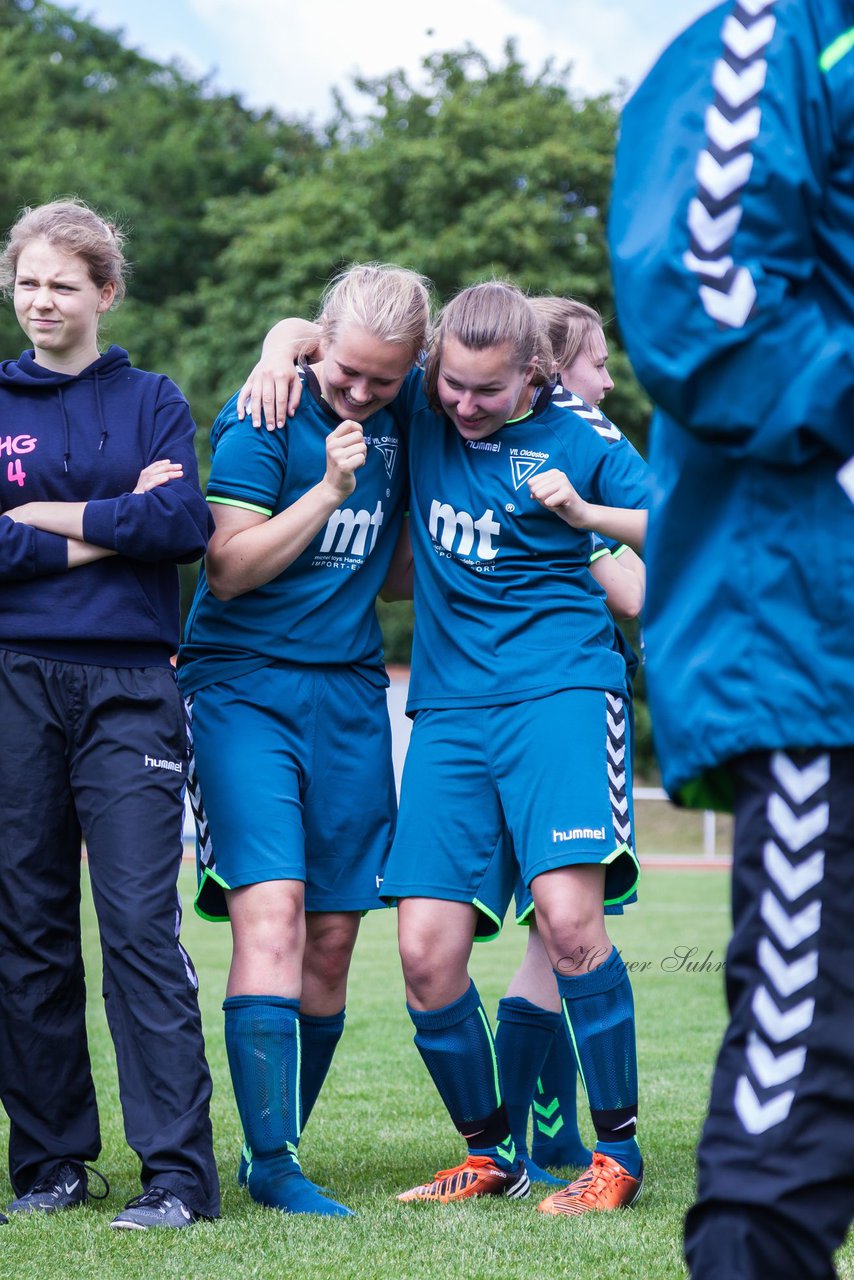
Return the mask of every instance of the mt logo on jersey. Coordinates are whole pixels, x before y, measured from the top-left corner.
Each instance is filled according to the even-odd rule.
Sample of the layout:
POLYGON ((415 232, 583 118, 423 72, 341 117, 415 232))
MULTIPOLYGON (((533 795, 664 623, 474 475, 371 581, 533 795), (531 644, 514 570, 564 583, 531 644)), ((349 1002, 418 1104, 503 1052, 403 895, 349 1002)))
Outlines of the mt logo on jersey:
POLYGON ((373 552, 384 516, 382 505, 379 499, 373 512, 363 509, 340 508, 333 512, 327 523, 319 554, 323 556, 328 554, 347 555, 362 557, 373 552), (369 532, 371 536, 370 547, 366 546, 369 532))
POLYGON ((467 511, 457 511, 448 504, 434 499, 431 504, 429 518, 429 532, 434 541, 448 552, 454 552, 462 558, 472 557, 473 552, 476 559, 491 561, 498 555, 498 549, 492 545, 492 539, 500 533, 500 525, 494 518, 494 511, 490 507, 477 520, 467 511), (477 534, 477 545, 475 549, 475 534, 477 534))

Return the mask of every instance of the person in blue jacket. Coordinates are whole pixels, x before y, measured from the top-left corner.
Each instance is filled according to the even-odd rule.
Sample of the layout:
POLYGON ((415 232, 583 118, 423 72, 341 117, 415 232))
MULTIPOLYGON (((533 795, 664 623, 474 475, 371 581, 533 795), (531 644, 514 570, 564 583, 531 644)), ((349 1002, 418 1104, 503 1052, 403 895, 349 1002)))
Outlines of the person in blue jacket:
POLYGON ((188 769, 183 706, 170 661, 179 641, 178 563, 196 560, 208 544, 208 515, 198 483, 192 419, 185 399, 168 377, 132 368, 124 349, 98 350, 98 322, 125 291, 121 235, 80 201, 59 201, 24 212, 12 229, 0 261, 0 280, 13 293, 16 317, 33 346, 0 366, 0 781, 4 810, 0 831, 0 1096, 10 1119, 11 1212, 50 1212, 82 1206, 89 1196, 86 1162, 97 1159, 101 1143, 85 1026, 85 993, 80 931, 80 837, 84 838, 103 954, 103 993, 116 1055, 126 1137, 141 1159, 143 1189, 110 1224, 119 1228, 180 1227, 220 1212, 209 1112, 210 1085, 198 1008, 196 974, 179 938, 181 911, 176 885, 182 850, 183 790, 188 769))
POLYGON ((673 43, 625 108, 609 224, 619 320, 636 371, 657 404, 651 448, 656 487, 648 540, 647 677, 655 738, 666 788, 683 802, 734 809, 733 930, 726 970, 730 1020, 717 1063, 699 1155, 697 1202, 687 1217, 686 1254, 694 1277, 832 1277, 832 1256, 854 1215, 854 1030, 854 660, 850 643, 854 604, 854 485, 850 483, 854 432, 854 6, 851 0, 741 0, 716 6, 673 43))

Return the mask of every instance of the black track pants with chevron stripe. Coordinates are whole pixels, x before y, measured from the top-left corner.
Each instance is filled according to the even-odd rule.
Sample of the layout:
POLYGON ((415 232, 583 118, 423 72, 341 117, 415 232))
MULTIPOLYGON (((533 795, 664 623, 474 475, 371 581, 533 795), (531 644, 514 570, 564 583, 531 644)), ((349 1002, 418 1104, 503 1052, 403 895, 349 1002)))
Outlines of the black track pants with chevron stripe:
POLYGON ((686 1254, 694 1280, 830 1280, 835 1274, 832 1258, 854 1216, 854 750, 756 752, 732 762, 736 793, 732 896, 734 932, 727 957, 727 997, 731 1019, 715 1069, 709 1113, 699 1148, 698 1199, 686 1222, 686 1254))

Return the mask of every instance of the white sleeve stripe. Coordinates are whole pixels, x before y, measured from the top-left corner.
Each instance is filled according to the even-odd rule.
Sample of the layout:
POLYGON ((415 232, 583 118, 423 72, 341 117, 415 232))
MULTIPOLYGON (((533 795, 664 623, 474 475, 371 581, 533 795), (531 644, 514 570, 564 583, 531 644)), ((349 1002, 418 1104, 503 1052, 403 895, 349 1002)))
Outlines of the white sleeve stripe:
POLYGON ((766 81, 767 65, 764 55, 776 29, 776 17, 769 11, 778 0, 737 0, 732 11, 727 14, 720 32, 725 54, 715 62, 710 81, 716 96, 705 115, 707 145, 699 154, 696 166, 697 191, 688 208, 687 223, 691 238, 691 250, 682 256, 685 267, 698 277, 698 295, 705 311, 716 323, 729 328, 743 328, 756 303, 756 287, 748 269, 733 262, 732 243, 743 216, 740 198, 753 170, 753 156, 748 147, 757 139, 761 125, 761 107, 758 100, 766 81))

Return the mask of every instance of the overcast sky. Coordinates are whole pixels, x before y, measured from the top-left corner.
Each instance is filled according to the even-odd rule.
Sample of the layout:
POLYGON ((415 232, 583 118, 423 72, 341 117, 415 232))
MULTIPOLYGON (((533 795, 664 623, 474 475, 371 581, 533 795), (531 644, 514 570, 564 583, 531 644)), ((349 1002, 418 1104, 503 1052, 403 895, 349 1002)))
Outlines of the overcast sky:
MULTIPOLYGON (((282 114, 311 115, 320 124, 332 114, 331 87, 346 90, 354 72, 374 77, 402 66, 415 77, 421 58, 435 50, 460 49, 467 40, 496 62, 508 37, 515 38, 521 58, 535 70, 550 56, 559 67, 573 63, 572 85, 582 94, 612 90, 621 79, 634 86, 670 39, 695 16, 711 8, 714 0, 432 0, 428 7, 411 0, 82 0, 75 4, 59 1, 108 30, 123 29, 128 44, 161 62, 177 58, 197 76, 213 72, 217 88, 240 93, 248 107, 275 106, 282 114)), ((351 105, 358 109, 359 99, 350 95, 351 105)))

